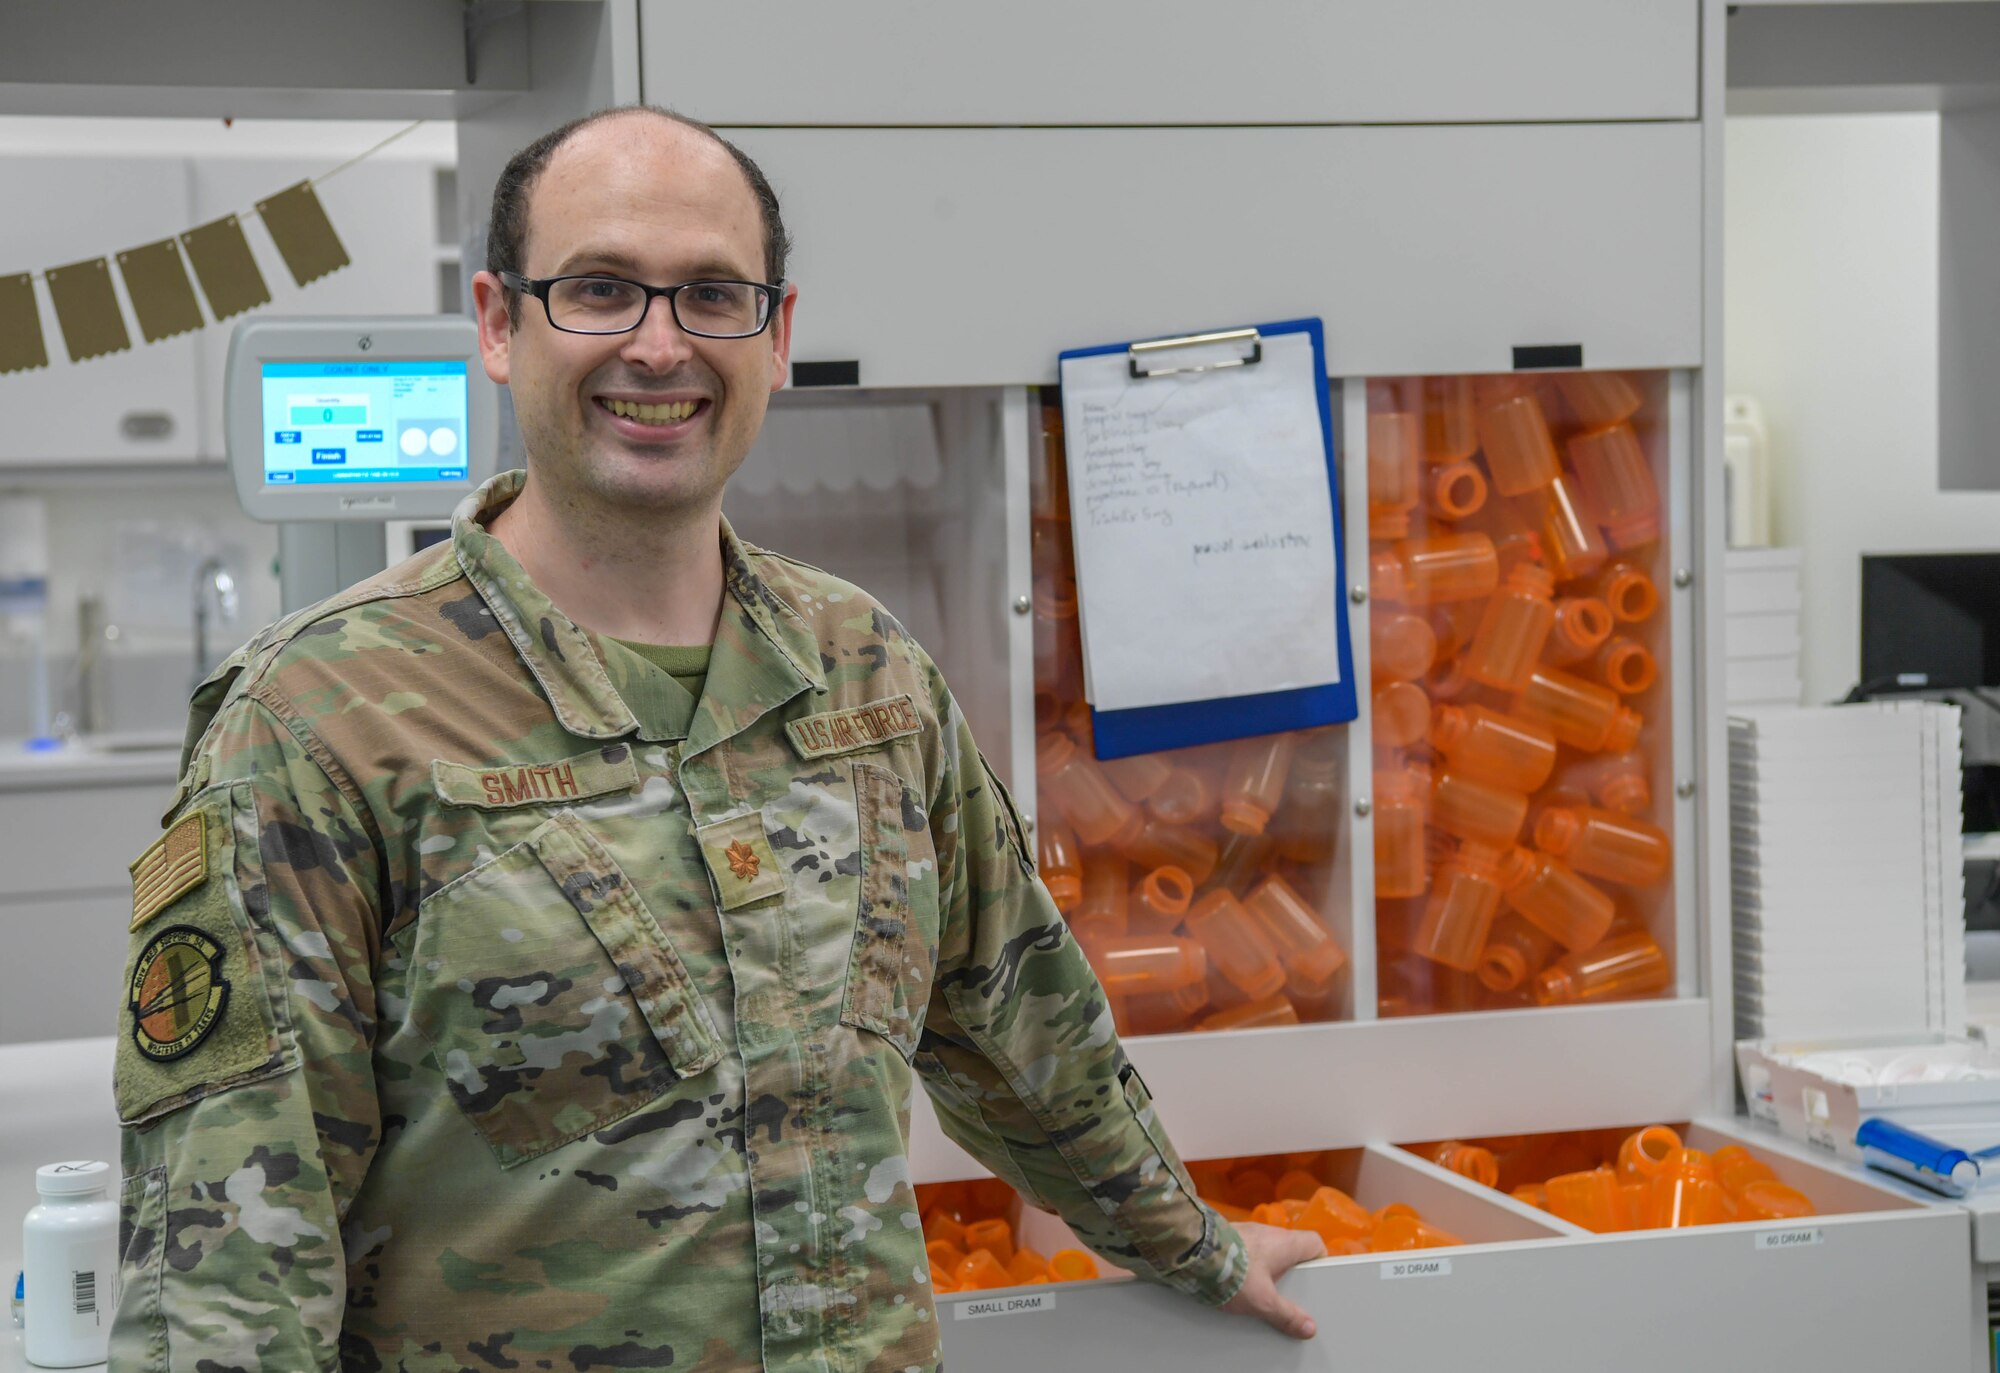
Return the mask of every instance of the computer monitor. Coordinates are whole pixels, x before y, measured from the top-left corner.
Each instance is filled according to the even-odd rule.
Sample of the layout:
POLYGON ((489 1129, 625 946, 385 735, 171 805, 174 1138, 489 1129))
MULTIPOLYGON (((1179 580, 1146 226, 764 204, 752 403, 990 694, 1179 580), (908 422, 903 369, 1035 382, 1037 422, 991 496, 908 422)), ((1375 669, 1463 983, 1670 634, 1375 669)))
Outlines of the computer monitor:
POLYGON ((1868 683, 1914 673, 1924 674, 1931 689, 2000 686, 2000 552, 1875 555, 1864 555, 1862 569, 1861 680, 1868 683))

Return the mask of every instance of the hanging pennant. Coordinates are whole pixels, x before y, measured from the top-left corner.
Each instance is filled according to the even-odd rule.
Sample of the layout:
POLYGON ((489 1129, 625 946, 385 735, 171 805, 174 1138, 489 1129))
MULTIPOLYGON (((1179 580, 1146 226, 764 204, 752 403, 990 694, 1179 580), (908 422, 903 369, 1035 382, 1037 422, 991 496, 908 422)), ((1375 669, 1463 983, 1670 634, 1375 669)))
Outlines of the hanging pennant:
POLYGON ((181 234, 179 239, 215 319, 219 321, 269 303, 271 296, 236 215, 231 214, 181 234))
POLYGON ((46 367, 48 361, 31 274, 0 277, 0 373, 46 367))
POLYGON ((67 351, 72 362, 130 349, 130 338, 111 281, 108 262, 102 257, 48 269, 45 275, 67 351))
POLYGON ((205 320, 174 239, 170 238, 121 252, 117 255, 120 272, 145 341, 150 343, 203 328, 205 320))
POLYGON ((350 260, 309 181, 304 180, 255 206, 298 285, 302 287, 348 264, 350 260))

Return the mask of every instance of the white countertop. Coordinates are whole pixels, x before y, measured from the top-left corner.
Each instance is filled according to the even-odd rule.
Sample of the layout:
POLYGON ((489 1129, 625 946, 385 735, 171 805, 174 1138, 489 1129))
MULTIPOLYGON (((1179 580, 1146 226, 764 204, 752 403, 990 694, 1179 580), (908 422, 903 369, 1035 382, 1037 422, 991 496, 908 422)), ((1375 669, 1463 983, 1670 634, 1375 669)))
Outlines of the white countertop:
POLYGON ((72 742, 51 751, 31 751, 19 740, 0 741, 0 792, 53 788, 149 784, 170 788, 177 779, 181 742, 179 734, 107 735, 72 742))

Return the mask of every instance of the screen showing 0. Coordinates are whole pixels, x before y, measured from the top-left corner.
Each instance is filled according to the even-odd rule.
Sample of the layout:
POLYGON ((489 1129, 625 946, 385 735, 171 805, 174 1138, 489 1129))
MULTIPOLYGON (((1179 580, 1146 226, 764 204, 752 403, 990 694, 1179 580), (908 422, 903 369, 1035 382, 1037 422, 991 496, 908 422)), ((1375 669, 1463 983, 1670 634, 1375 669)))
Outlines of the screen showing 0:
POLYGON ((265 363, 262 368, 264 479, 267 486, 369 482, 430 482, 463 480, 467 474, 468 361, 413 360, 265 363))

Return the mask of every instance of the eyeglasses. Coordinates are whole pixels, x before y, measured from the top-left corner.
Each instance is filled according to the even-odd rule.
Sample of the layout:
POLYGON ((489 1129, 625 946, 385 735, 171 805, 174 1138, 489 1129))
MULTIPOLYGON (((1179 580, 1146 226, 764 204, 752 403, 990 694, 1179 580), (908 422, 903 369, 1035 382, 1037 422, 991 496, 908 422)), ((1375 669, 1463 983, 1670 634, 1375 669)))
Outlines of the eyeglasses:
POLYGON ((621 334, 639 329, 654 297, 665 297, 681 330, 692 336, 719 339, 749 338, 764 332, 783 283, 771 284, 732 280, 695 280, 672 286, 653 286, 607 275, 572 275, 532 280, 507 270, 497 274, 507 287, 541 299, 550 325, 560 331, 593 335, 621 334))

